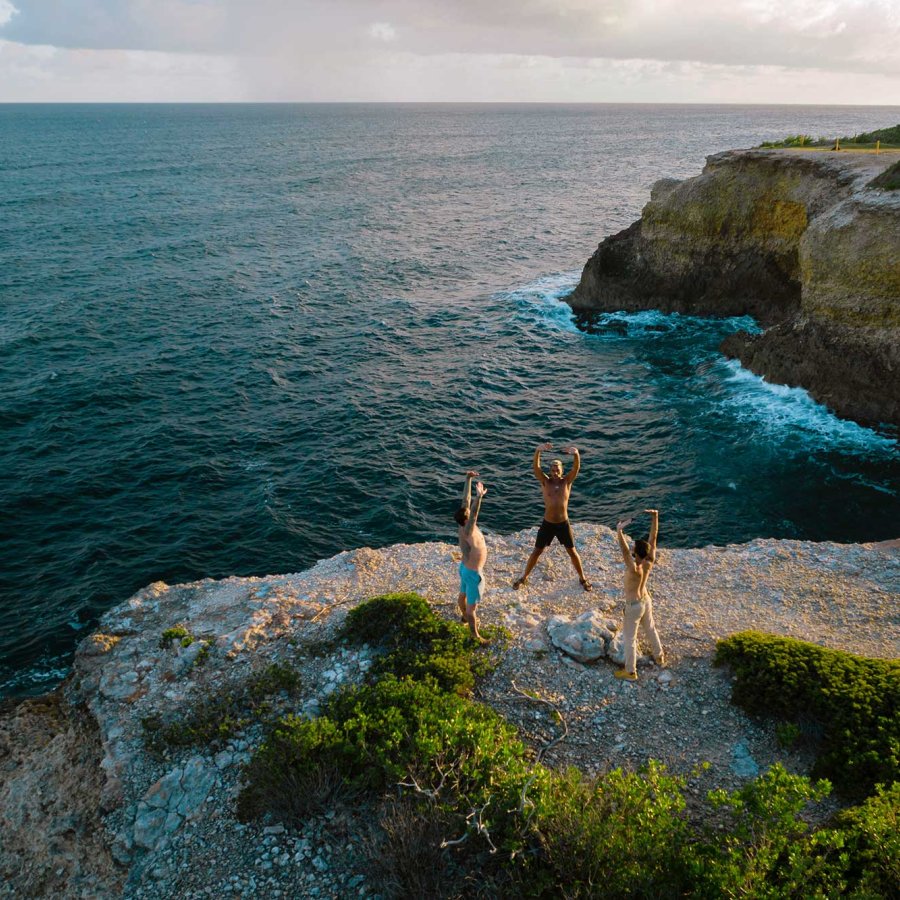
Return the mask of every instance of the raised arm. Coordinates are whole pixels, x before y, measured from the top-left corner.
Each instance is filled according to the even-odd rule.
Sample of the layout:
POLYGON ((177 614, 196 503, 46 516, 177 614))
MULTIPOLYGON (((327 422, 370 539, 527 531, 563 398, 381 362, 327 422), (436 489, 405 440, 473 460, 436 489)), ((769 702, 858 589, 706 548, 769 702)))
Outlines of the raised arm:
POLYGON ((651 522, 648 540, 651 552, 650 560, 655 561, 657 544, 659 517, 659 512, 655 509, 648 509, 644 511, 651 516, 651 522))
POLYGON ((462 498, 461 505, 468 509, 471 505, 471 492, 473 479, 478 477, 477 471, 471 470, 466 473, 466 479, 462 498))
POLYGON ((627 569, 632 572, 636 572, 637 568, 628 545, 627 539, 622 530, 629 524, 630 520, 622 520, 617 523, 617 538, 622 554, 625 565, 627 569))
POLYGON ((475 484, 476 496, 475 503, 465 527, 464 530, 467 536, 471 534, 476 525, 482 502, 484 496, 487 492, 487 489, 480 481, 475 484))
POLYGON ((541 468, 541 455, 542 451, 548 451, 552 450, 552 445, 549 441, 536 448, 533 459, 533 471, 536 478, 542 483, 547 481, 547 476, 541 468))
POLYGON ((565 479, 570 486, 576 478, 580 470, 580 455, 579 450, 575 447, 567 447, 565 448, 561 448, 563 453, 569 454, 573 456, 573 463, 571 468, 565 479))

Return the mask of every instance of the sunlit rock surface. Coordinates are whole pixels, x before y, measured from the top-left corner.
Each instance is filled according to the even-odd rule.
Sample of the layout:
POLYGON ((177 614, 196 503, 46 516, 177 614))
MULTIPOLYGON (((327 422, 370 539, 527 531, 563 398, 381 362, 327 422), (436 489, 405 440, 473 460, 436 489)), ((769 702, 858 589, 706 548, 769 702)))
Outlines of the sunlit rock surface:
POLYGON ((884 191, 871 182, 900 158, 900 150, 875 153, 796 150, 748 150, 723 152, 709 158, 702 174, 681 182, 665 179, 655 185, 640 220, 624 231, 605 239, 585 266, 580 282, 567 301, 578 311, 657 308, 695 315, 752 315, 768 329, 759 335, 735 334, 726 339, 722 349, 768 380, 802 387, 841 415, 865 423, 900 423, 900 191, 884 191))

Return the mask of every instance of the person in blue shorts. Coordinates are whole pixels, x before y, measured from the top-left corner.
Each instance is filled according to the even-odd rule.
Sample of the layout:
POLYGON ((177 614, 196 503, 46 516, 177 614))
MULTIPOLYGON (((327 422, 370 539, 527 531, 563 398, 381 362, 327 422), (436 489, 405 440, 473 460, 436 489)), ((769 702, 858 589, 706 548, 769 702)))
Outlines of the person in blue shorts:
POLYGON ((468 623, 473 638, 484 645, 489 642, 480 635, 478 628, 477 607, 484 597, 485 581, 483 572, 487 556, 487 550, 484 536, 477 524, 482 501, 487 491, 486 487, 479 481, 475 485, 476 496, 474 509, 472 505, 472 483, 478 476, 478 472, 470 471, 466 473, 466 479, 462 502, 453 516, 458 525, 458 536, 462 559, 459 566, 460 582, 458 604, 463 622, 468 623))

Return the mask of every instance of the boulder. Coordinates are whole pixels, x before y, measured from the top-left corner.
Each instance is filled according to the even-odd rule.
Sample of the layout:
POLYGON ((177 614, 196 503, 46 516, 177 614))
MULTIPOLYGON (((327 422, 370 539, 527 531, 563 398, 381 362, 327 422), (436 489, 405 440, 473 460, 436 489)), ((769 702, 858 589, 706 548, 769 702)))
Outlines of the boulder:
POLYGON ((614 635, 602 613, 597 610, 590 610, 573 619, 563 616, 552 616, 547 625, 547 630, 553 645, 578 662, 591 662, 607 655, 609 645, 613 640, 614 635))

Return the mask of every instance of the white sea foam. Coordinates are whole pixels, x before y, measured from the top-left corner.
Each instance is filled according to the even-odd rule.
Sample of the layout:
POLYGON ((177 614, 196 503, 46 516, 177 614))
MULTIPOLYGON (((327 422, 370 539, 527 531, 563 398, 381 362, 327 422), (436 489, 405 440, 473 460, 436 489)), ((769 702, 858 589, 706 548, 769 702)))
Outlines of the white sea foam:
MULTIPOLYGON (((835 450, 857 454, 882 456, 898 451, 896 438, 836 416, 824 406, 813 400, 806 390, 768 383, 736 362, 712 353, 703 363, 707 378, 715 382, 716 404, 744 426, 751 428, 754 439, 773 440, 798 439, 804 451, 835 450)), ((755 333, 763 329, 749 316, 720 319, 649 310, 633 312, 620 311, 597 314, 595 321, 600 334, 586 333, 577 327, 574 312, 560 300, 576 286, 580 273, 576 271, 545 276, 501 296, 513 300, 522 318, 543 327, 582 335, 586 341, 638 338, 649 333, 661 335, 713 328, 720 333, 741 330, 755 333)), ((895 493, 883 485, 871 484, 874 489, 895 493)))
MULTIPOLYGON (((561 300, 574 289, 580 277, 579 271, 544 276, 519 288, 499 295, 513 300, 529 318, 535 317, 545 325, 572 333, 581 333, 588 339, 604 338, 608 335, 586 332, 575 325, 575 313, 561 300)), ((596 313, 596 323, 600 328, 609 327, 616 339, 622 331, 630 335, 639 336, 647 332, 667 332, 683 329, 695 329, 703 325, 712 325, 718 330, 744 330, 754 334, 762 330, 751 316, 721 318, 684 315, 676 312, 666 313, 659 310, 644 310, 631 312, 623 311, 596 313)))
POLYGON ((736 419, 752 426, 756 436, 770 435, 782 437, 784 431, 792 431, 804 438, 805 449, 839 449, 857 452, 891 453, 897 451, 896 439, 848 420, 840 419, 824 406, 816 402, 805 389, 769 383, 743 367, 735 360, 721 360, 716 367, 721 371, 721 382, 724 392, 720 402, 736 419))
POLYGON ((544 276, 517 289, 502 293, 498 296, 512 300, 523 317, 532 322, 539 322, 542 326, 577 334, 581 333, 575 324, 573 312, 567 304, 561 302, 561 298, 572 291, 576 285, 580 276, 580 272, 571 272, 544 276))

